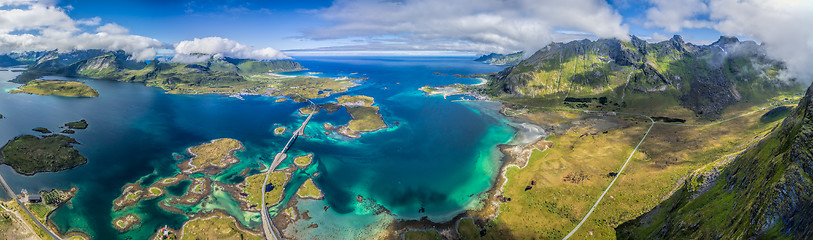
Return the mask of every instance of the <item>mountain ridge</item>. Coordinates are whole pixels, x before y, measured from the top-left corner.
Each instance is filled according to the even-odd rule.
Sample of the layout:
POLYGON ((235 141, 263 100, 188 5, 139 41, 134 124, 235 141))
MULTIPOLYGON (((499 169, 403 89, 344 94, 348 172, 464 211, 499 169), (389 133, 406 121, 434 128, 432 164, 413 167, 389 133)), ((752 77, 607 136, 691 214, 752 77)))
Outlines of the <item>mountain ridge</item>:
POLYGON ((99 79, 133 82, 146 82, 155 79, 163 74, 167 74, 171 77, 185 78, 179 74, 167 71, 174 70, 185 73, 198 73, 197 78, 205 78, 222 77, 231 79, 230 81, 247 81, 246 77, 252 75, 273 72, 305 70, 299 63, 285 60, 271 61, 263 61, 247 59, 221 58, 210 56, 201 62, 189 63, 180 63, 159 59, 146 62, 132 60, 132 56, 123 51, 108 51, 97 49, 79 50, 60 54, 57 50, 40 53, 42 55, 28 65, 28 69, 12 81, 22 83, 49 75, 75 77, 85 77, 99 79))
POLYGON ((485 92, 492 96, 549 99, 606 97, 612 103, 623 107, 629 95, 662 95, 679 103, 702 118, 713 119, 719 117, 725 108, 737 102, 761 99, 776 92, 780 89, 795 85, 795 79, 783 79, 780 73, 787 69, 783 62, 769 58, 762 46, 752 41, 741 42, 737 38, 722 36, 717 42, 707 45, 696 45, 683 41, 681 36, 675 35, 671 39, 656 43, 649 43, 635 36, 628 42, 615 39, 581 40, 564 43, 553 43, 539 50, 526 59, 499 72, 486 75, 490 80, 486 86, 485 92))

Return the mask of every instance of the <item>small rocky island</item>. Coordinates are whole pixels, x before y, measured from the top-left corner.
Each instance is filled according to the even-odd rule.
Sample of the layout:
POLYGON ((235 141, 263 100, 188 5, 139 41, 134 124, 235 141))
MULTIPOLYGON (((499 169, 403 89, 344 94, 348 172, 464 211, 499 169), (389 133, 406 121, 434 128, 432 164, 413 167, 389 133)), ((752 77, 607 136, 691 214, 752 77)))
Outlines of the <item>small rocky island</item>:
MULTIPOLYGON (((238 201, 241 210, 251 212, 259 212, 263 194, 265 194, 267 207, 275 205, 282 201, 286 185, 290 179, 293 168, 272 172, 269 177, 267 185, 263 186, 266 175, 264 169, 258 169, 260 173, 245 175, 249 170, 247 168, 241 176, 245 176, 243 181, 235 183, 224 183, 213 177, 222 170, 231 167, 239 161, 233 152, 243 149, 243 145, 238 139, 222 138, 187 148, 187 152, 192 156, 178 164, 179 172, 172 176, 159 178, 149 182, 145 182, 146 177, 122 186, 120 195, 113 202, 112 212, 115 216, 111 223, 117 229, 122 232, 127 232, 141 227, 138 216, 130 214, 134 208, 139 208, 144 200, 159 199, 158 207, 169 212, 186 215, 190 220, 180 229, 163 229, 170 233, 177 234, 185 239, 191 236, 193 238, 218 239, 234 237, 261 238, 260 232, 256 229, 240 224, 234 217, 221 210, 205 212, 194 211, 190 212, 185 208, 210 204, 215 196, 225 193, 238 201), (181 196, 171 193, 169 189, 183 183, 185 189, 181 196)), ((313 197, 318 197, 315 192, 313 197)))
POLYGON ((67 127, 71 129, 86 129, 88 126, 88 124, 86 120, 82 119, 82 120, 74 122, 70 122, 65 124, 65 127, 67 127))
POLYGON ((301 198, 307 198, 319 200, 323 199, 324 195, 320 189, 315 185, 313 178, 308 178, 300 187, 297 191, 296 194, 301 198))
POLYGON ((233 156, 234 151, 240 150, 244 149, 242 143, 235 139, 224 138, 212 140, 211 142, 189 148, 187 152, 194 157, 183 163, 179 164, 179 168, 181 168, 183 173, 190 174, 208 170, 212 173, 215 173, 222 169, 226 168, 239 161, 236 157, 233 156))
POLYGON ((42 127, 38 127, 31 130, 33 131, 40 132, 40 133, 47 134, 52 133, 51 131, 46 128, 42 127))
POLYGON ((314 154, 310 153, 308 154, 294 158, 294 161, 295 165, 301 168, 304 168, 308 166, 312 163, 313 155, 314 154))
POLYGON ((287 127, 278 127, 274 129, 274 134, 276 135, 280 135, 284 134, 287 130, 287 127))
POLYGON ((29 135, 22 135, 11 140, 4 146, 0 150, 0 160, 4 164, 11 166, 16 172, 26 175, 33 175, 39 172, 55 172, 70 169, 83 164, 87 163, 87 158, 81 155, 77 150, 73 148, 73 144, 79 144, 76 140, 70 137, 62 135, 51 135, 40 137, 29 135))
POLYGON ((68 97, 98 97, 99 93, 94 89, 81 82, 75 81, 47 80, 32 80, 17 89, 9 91, 12 93, 26 93, 40 95, 54 95, 68 97))
POLYGON ((136 215, 132 214, 127 214, 127 215, 114 219, 114 221, 113 226, 118 230, 121 232, 124 232, 129 230, 133 228, 138 224, 140 224, 141 221, 136 215))
POLYGON ((351 96, 347 95, 337 98, 338 103, 336 105, 345 107, 347 112, 352 118, 347 125, 338 128, 338 132, 346 136, 355 138, 360 137, 360 134, 364 132, 374 132, 386 128, 387 126, 381 114, 379 114, 379 107, 372 105, 375 103, 373 98, 368 96, 358 95, 351 96))

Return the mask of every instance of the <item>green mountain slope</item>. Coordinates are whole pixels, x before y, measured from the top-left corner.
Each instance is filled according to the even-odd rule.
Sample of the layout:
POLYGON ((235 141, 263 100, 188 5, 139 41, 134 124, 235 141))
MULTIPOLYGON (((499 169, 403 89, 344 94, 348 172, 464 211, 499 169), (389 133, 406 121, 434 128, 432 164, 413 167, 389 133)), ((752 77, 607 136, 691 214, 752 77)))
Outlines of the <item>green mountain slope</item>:
POLYGON ((523 52, 518 52, 510 54, 503 54, 491 53, 487 55, 484 55, 474 60, 475 61, 481 62, 492 65, 515 65, 523 60, 523 52))
POLYGON ((717 178, 712 175, 694 175, 676 192, 667 200, 643 216, 623 224, 616 229, 617 237, 623 239, 679 238, 684 239, 813 239, 813 187, 813 153, 813 84, 799 104, 777 128, 770 135, 741 154, 722 170, 717 178))
POLYGON ((725 108, 737 102, 764 99, 794 84, 780 79, 780 72, 786 68, 783 63, 767 57, 763 48, 752 41, 741 42, 735 38, 724 37, 710 45, 700 46, 684 42, 680 36, 658 43, 648 43, 634 36, 629 42, 613 39, 585 40, 551 44, 516 65, 491 75, 486 92, 494 96, 528 98, 537 98, 547 101, 553 99, 560 103, 567 98, 595 98, 606 97, 609 105, 625 106, 641 99, 649 101, 655 96, 668 102, 674 102, 702 117, 717 118, 725 108))

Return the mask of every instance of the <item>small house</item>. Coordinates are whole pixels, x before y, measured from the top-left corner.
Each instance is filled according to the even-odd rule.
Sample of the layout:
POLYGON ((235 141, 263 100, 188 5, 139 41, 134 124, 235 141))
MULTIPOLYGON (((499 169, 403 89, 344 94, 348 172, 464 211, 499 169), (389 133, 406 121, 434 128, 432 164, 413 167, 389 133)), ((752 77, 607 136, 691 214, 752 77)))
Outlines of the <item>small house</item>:
POLYGON ((28 202, 31 203, 38 203, 42 202, 42 197, 40 195, 34 194, 29 194, 28 197, 28 202))
POLYGON ((20 197, 19 198, 24 201, 28 199, 29 198, 27 198, 29 194, 28 193, 26 189, 22 189, 20 193, 20 197))

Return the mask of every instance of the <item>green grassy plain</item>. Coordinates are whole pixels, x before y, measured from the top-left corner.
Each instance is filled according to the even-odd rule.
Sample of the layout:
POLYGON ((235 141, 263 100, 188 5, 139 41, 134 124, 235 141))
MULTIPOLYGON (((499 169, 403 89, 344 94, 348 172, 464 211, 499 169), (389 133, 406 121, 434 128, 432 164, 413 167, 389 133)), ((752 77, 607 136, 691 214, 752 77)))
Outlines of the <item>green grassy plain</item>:
POLYGON ((54 95, 68 97, 98 97, 99 93, 94 89, 81 82, 75 81, 44 80, 31 80, 26 85, 19 87, 20 88, 9 92, 11 93, 26 93, 40 95, 54 95))
MULTIPOLYGON (((554 147, 543 151, 533 150, 528 165, 522 169, 511 167, 506 174, 508 181, 505 185, 503 195, 512 200, 501 204, 498 217, 485 226, 487 233, 484 239, 503 239, 562 238, 582 219, 612 179, 610 173, 616 173, 649 126, 649 121, 642 118, 628 118, 629 126, 591 134, 587 129, 571 129, 566 134, 550 136, 546 140, 554 142, 554 147)), ((777 122, 764 123, 759 119, 767 110, 712 126, 698 127, 656 124, 633 157, 621 176, 590 217, 575 235, 574 239, 596 238, 603 239, 615 239, 615 227, 647 212, 664 200, 682 184, 686 176, 698 169, 706 167, 748 147, 775 126, 777 122)), ((462 221, 459 230, 463 236, 472 236, 476 228, 470 221, 462 221)))

